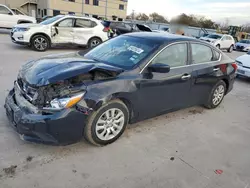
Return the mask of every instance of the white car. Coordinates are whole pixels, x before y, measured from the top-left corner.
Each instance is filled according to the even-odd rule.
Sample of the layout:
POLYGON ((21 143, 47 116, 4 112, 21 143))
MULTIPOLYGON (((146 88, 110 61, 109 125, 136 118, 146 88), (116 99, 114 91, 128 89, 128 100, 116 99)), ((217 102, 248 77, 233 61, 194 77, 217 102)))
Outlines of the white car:
POLYGON ((222 50, 226 50, 231 53, 233 50, 235 44, 235 40, 234 39, 231 35, 223 34, 210 34, 208 35, 199 39, 204 40, 212 44, 217 47, 217 48, 222 50))
POLYGON ((9 29, 13 28, 16 24, 25 23, 36 23, 36 19, 33 17, 27 16, 25 15, 15 14, 11 9, 4 5, 0 4, 0 28, 4 28, 9 29))
POLYGON ((236 62, 238 66, 237 72, 237 76, 238 75, 250 78, 250 51, 248 52, 247 53, 247 54, 241 56, 236 59, 236 62))
POLYGON ((68 44, 82 46, 87 46, 91 48, 96 46, 108 39, 108 35, 104 27, 100 21, 94 18, 85 17, 68 15, 59 15, 43 21, 39 24, 19 24, 14 27, 11 32, 11 38, 14 43, 27 45, 33 47, 31 48, 37 51, 45 51, 53 45, 62 45, 68 44))

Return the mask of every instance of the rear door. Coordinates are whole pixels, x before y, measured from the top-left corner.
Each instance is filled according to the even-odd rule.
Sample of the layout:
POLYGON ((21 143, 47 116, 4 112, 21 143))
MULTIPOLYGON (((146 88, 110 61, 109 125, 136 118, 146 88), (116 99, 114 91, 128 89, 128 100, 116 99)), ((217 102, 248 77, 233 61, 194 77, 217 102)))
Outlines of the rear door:
POLYGON ((219 65, 219 61, 221 56, 220 52, 217 51, 213 49, 209 46, 205 44, 201 43, 190 43, 191 48, 192 64, 193 74, 192 81, 191 96, 190 101, 191 101, 193 105, 202 104, 204 104, 208 98, 208 96, 210 93, 215 84, 223 77, 223 72, 221 72, 226 70, 226 65, 219 65))
POLYGON ((73 31, 75 19, 71 18, 67 18, 63 20, 55 24, 55 25, 52 30, 52 43, 59 44, 70 44, 74 43, 74 29, 73 31))
POLYGON ((227 48, 228 44, 228 41, 226 36, 224 35, 221 39, 220 48, 223 49, 227 48))
POLYGON ((145 68, 142 74, 143 78, 141 82, 140 90, 140 94, 139 96, 142 109, 141 110, 141 116, 151 117, 155 115, 161 114, 163 112, 169 111, 187 106, 189 106, 190 89, 191 85, 192 72, 192 68, 188 64, 189 60, 188 55, 188 44, 184 42, 180 43, 173 44, 165 48, 160 54, 155 57, 149 66, 156 63, 165 64, 170 66, 170 72, 166 73, 158 73, 154 72, 150 73, 147 72, 147 68, 145 68))
POLYGON ((98 26, 97 25, 95 22, 90 20, 86 18, 77 18, 74 27, 74 43, 76 44, 85 45, 87 44, 89 39, 94 36, 94 27, 98 26))

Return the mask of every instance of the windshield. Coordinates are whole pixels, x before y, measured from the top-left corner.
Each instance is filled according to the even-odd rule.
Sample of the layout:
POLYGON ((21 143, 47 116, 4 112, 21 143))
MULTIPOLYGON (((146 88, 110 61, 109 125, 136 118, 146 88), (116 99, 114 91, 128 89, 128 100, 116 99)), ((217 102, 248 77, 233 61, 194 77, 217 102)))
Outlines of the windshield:
POLYGON ((114 38, 98 46, 85 55, 84 57, 105 63, 111 65, 119 67, 124 69, 129 70, 136 66, 137 65, 145 58, 149 55, 155 50, 159 47, 160 43, 154 42, 156 41, 147 40, 140 38, 133 37, 127 36, 120 36, 115 38, 114 38))
POLYGON ((222 37, 223 36, 212 34, 211 34, 207 36, 208 38, 215 39, 221 39, 222 37))
POLYGON ((64 16, 60 15, 58 16, 56 16, 48 19, 40 23, 40 24, 44 25, 48 25, 62 18, 64 16))
POLYGON ((239 41, 239 43, 249 43, 249 41, 247 40, 243 40, 239 41))

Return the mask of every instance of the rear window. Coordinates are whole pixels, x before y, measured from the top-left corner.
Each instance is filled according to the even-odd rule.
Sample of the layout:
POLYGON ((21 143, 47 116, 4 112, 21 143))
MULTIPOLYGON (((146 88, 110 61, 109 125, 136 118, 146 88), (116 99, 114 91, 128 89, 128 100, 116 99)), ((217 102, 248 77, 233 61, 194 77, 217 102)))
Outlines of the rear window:
POLYGON ((127 70, 131 69, 137 65, 145 58, 152 53, 159 47, 161 43, 153 41, 154 40, 148 40, 140 38, 127 36, 121 36, 114 38, 98 46, 85 55, 85 57, 91 59, 108 64, 122 68, 127 70))

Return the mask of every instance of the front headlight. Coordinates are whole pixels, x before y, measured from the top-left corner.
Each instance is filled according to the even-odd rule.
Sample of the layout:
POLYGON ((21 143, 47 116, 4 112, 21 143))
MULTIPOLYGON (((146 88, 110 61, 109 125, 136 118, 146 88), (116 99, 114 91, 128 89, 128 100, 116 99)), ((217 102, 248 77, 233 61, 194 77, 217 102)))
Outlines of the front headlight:
POLYGON ((25 32, 31 29, 29 28, 16 28, 15 31, 18 32, 25 32))
POLYGON ((67 108, 69 108, 73 106, 79 102, 82 98, 84 96, 85 92, 69 97, 59 98, 53 99, 50 103, 50 107, 46 107, 42 109, 46 110, 61 110, 67 108))

